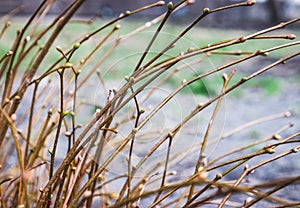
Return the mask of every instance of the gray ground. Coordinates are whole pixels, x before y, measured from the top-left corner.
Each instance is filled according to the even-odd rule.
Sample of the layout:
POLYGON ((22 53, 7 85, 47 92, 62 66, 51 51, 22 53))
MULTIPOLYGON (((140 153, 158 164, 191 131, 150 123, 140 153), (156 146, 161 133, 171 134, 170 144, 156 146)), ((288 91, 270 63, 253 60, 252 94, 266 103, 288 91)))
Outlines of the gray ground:
MULTIPOLYGON (((300 77, 299 60, 277 67, 263 76, 271 76, 280 82, 280 90, 274 94, 269 94, 261 87, 253 87, 243 86, 243 94, 231 94, 225 98, 215 125, 214 124, 206 152, 209 161, 214 158, 231 150, 262 138, 271 136, 277 131, 290 123, 294 126, 279 134, 283 138, 300 130, 300 77), (291 116, 266 122, 246 129, 222 140, 219 138, 229 131, 251 121, 264 117, 287 112, 291 112, 291 116)), ((142 129, 136 140, 133 160, 133 164, 137 164, 147 151, 181 120, 200 102, 204 103, 209 98, 199 95, 184 94, 176 95, 170 103, 142 129)), ((177 171, 176 178, 184 179, 193 173, 199 150, 199 143, 202 139, 214 105, 202 112, 185 125, 183 129, 175 136, 173 143, 169 171, 177 171)), ((299 153, 278 160, 259 169, 247 177, 248 183, 255 184, 276 178, 300 175, 299 153)), ((77 113, 89 117, 95 108, 91 104, 99 104, 105 100, 99 81, 91 80, 88 84, 89 89, 97 89, 91 93, 86 90, 79 96, 79 100, 86 99, 89 104, 83 104, 77 113)), ((165 97, 171 92, 171 88, 165 87, 156 90, 155 96, 140 106, 146 110, 144 117, 165 97)), ((124 154, 120 154, 117 158, 108 168, 113 177, 127 172, 126 158, 128 154, 128 146, 124 154)), ((136 176, 143 175, 157 162, 165 159, 167 144, 163 144, 136 176)), ((300 201, 300 187, 298 183, 276 193, 276 196, 289 200, 300 201)), ((131 130, 133 122, 120 127, 116 141, 121 141, 131 130)), ((242 172, 241 167, 224 177, 224 181, 236 179, 242 172)), ((249 196, 243 195, 234 195, 229 201, 241 203, 249 196)), ((232 158, 251 153, 258 149, 252 148, 230 156, 232 158)), ((296 146, 298 144, 292 144, 276 150, 276 155, 296 146)), ((108 143, 107 156, 117 147, 115 142, 108 143)), ((119 87, 120 83, 115 81, 107 82, 108 89, 119 87)), ((208 177, 213 178, 215 174, 224 171, 227 167, 223 167, 211 172, 208 177)), ((247 162, 250 166, 264 160, 262 156, 247 162)), ((63 149, 67 146, 61 142, 59 154, 60 160, 65 156, 63 149)), ((119 191, 120 180, 110 186, 111 191, 119 191)), ((271 206, 269 202, 263 202, 256 207, 271 206)), ((129 113, 122 113, 121 117, 131 117, 129 113)), ((146 92, 156 88, 149 86, 146 92)), ((141 95, 137 97, 141 101, 145 95, 141 95)), ((80 122, 86 122, 86 118, 80 118, 80 122)), ((141 203, 141 207, 146 206, 147 201, 141 203)), ((162 168, 156 170, 161 174, 162 168)), ((265 158, 273 156, 268 154, 265 158)), ((270 143, 268 142, 259 147, 270 143)))

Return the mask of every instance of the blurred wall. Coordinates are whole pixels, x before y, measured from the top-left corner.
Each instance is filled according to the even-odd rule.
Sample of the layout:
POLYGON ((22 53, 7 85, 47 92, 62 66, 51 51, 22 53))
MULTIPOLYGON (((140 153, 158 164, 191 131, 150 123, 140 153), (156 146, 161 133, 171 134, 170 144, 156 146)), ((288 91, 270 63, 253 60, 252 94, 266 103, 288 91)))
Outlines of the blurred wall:
MULTIPOLYGON (((295 4, 300 1, 278 0, 257 0, 256 5, 250 8, 248 7, 242 7, 208 15, 201 24, 205 26, 214 27, 237 27, 242 28, 263 27, 267 25, 276 24, 298 15, 300 8, 300 3, 295 4)), ((158 1, 156 0, 86 0, 78 12, 77 15, 96 16, 107 18, 114 17, 127 10, 133 10, 140 7, 158 1)), ((186 7, 173 15, 172 21, 180 23, 190 22, 191 19, 197 17, 205 7, 214 8, 234 3, 242 2, 244 0, 194 0, 194 5, 186 7)), ((42 0, 0 0, 0 14, 4 15, 11 12, 17 15, 29 15, 36 9, 42 0)), ((61 12, 74 0, 55 0, 49 14, 56 14, 61 12)), ((163 6, 148 10, 133 16, 138 18, 142 16, 147 17, 153 17, 163 13, 167 8, 163 6)), ((180 0, 173 0, 174 4, 180 0)))

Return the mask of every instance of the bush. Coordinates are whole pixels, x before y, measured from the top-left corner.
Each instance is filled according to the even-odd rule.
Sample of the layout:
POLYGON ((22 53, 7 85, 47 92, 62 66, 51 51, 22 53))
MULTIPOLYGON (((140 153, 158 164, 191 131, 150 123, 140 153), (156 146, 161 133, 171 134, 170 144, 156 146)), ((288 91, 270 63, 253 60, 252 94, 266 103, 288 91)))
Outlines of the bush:
POLYGON ((12 47, 3 53, 0 70, 2 99, 0 111, 0 121, 2 129, 0 133, 1 163, 0 187, 1 207, 142 207, 194 207, 207 204, 220 207, 227 206, 249 207, 257 203, 271 202, 279 207, 298 206, 299 201, 276 196, 277 192, 300 181, 299 175, 285 177, 277 173, 277 178, 269 178, 257 184, 248 181, 254 170, 272 166, 277 160, 291 155, 296 158, 299 147, 299 133, 282 133, 292 125, 268 132, 269 137, 240 143, 232 149, 226 146, 217 146, 216 153, 210 154, 217 144, 259 123, 278 118, 291 116, 289 112, 260 119, 238 126, 231 131, 222 132, 225 111, 222 102, 229 93, 241 90, 241 86, 279 65, 298 56, 300 51, 292 52, 299 41, 280 44, 264 49, 258 47, 270 39, 295 40, 294 34, 280 34, 279 30, 300 20, 294 19, 248 35, 239 35, 228 40, 221 40, 200 47, 183 38, 200 22, 208 16, 235 8, 252 6, 256 2, 251 0, 214 9, 204 8, 190 24, 177 26, 176 34, 164 33, 164 29, 175 11, 193 5, 191 1, 182 1, 174 5, 161 1, 132 11, 128 11, 86 34, 79 27, 94 27, 100 22, 84 21, 81 26, 76 26, 72 17, 84 0, 76 0, 57 17, 44 19, 53 2, 45 0, 18 33, 13 43, 6 41, 12 38, 9 32, 12 23, 6 22, 1 31, 1 43, 4 48, 12 47), (286 55, 266 66, 250 66, 254 71, 236 79, 240 75, 233 67, 287 48, 286 55), (158 6, 165 7, 166 13, 136 28, 126 27, 125 19, 140 12, 158 6), (223 62, 216 67, 205 63, 212 56, 221 57, 225 55, 230 57, 213 63, 223 62), (258 44, 254 51, 243 51, 243 45, 253 42, 258 44), (155 32, 141 32, 155 26, 155 32), (242 50, 230 51, 232 45, 242 50), (121 36, 123 25, 127 34, 121 36), (234 173, 231 180, 225 177, 234 173), (55 47, 55 43, 64 45, 55 47), (236 195, 239 199, 231 200, 236 195))

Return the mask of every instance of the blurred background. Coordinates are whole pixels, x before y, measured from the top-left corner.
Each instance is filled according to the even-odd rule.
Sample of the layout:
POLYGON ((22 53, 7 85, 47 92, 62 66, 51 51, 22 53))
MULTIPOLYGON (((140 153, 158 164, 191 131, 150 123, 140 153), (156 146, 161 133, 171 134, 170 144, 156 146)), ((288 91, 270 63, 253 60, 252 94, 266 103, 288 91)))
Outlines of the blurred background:
MULTIPOLYGON (((209 15, 202 23, 207 27, 218 27, 247 29, 252 28, 262 28, 268 25, 279 23, 288 19, 297 17, 300 10, 300 0, 256 0, 255 9, 241 8, 217 13, 213 15, 209 15)), ((119 14, 128 10, 132 10, 156 1, 158 0, 145 0, 147 1, 137 0, 86 0, 86 1, 77 14, 78 15, 90 17, 109 18, 118 16, 119 14)), ((174 15, 172 20, 178 23, 182 23, 198 15, 204 7, 213 8, 237 2, 242 2, 242 0, 219 0, 215 1, 207 0, 193 0, 196 5, 184 8, 180 10, 174 15)), ((0 0, 0 15, 5 15, 9 14, 16 15, 27 15, 32 14, 42 0, 0 0)), ((74 0, 64 0, 54 1, 54 6, 50 9, 50 14, 56 14, 61 12, 74 0)), ((165 7, 157 7, 143 12, 133 16, 133 18, 149 17, 161 14, 165 11, 165 7)), ((174 4, 180 0, 173 0, 174 4)), ((296 27, 300 27, 299 23, 296 27)))

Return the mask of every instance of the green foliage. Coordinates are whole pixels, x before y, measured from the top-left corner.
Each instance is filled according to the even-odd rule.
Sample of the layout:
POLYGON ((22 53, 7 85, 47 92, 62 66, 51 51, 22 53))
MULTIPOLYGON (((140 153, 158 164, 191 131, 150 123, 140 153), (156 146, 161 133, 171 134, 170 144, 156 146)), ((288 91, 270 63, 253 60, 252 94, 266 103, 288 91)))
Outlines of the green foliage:
POLYGON ((256 82, 250 84, 253 85, 250 87, 256 88, 254 87, 260 88, 265 91, 265 94, 268 95, 276 95, 276 93, 278 93, 280 89, 280 81, 277 79, 273 77, 264 77, 257 79, 256 82))

